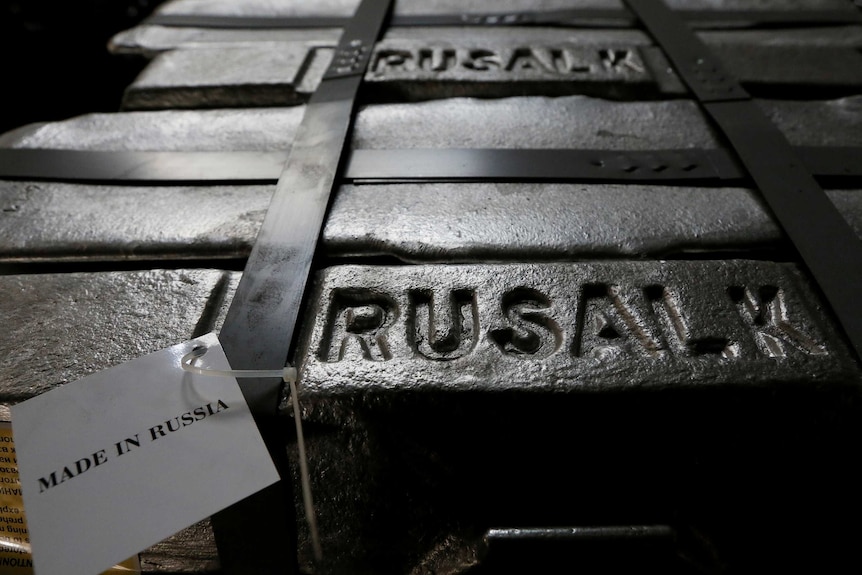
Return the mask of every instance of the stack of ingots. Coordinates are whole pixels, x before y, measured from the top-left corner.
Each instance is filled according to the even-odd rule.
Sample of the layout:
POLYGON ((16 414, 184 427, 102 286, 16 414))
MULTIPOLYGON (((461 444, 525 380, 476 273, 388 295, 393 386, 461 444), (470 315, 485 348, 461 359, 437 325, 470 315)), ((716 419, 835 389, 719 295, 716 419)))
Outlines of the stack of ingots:
MULTIPOLYGON (((347 179, 333 192, 291 361, 301 370, 300 395, 323 558, 316 561, 296 488, 296 540, 283 542, 301 572, 359 574, 614 572, 635 568, 690 573, 859 569, 859 403, 862 380, 858 359, 818 286, 752 183, 742 177, 726 140, 688 91, 666 55, 619 0, 397 1, 385 36, 373 49, 350 138, 349 150, 589 150, 618 167, 618 177, 557 180, 503 178, 422 180, 423 161, 393 166, 399 179, 347 179), (735 178, 627 180, 633 172, 700 169, 687 153, 731 164, 735 178)), ((0 401, 8 405, 116 364, 220 328, 272 195, 279 170, 252 181, 193 182, 0 180, 0 401)), ((111 51, 150 60, 126 92, 120 112, 25 126, 0 136, 1 148, 97 151, 288 153, 309 98, 318 87, 357 0, 170 0, 148 22, 113 37, 111 51)), ((862 235, 862 12, 850 0, 668 0, 789 141, 810 164, 829 197, 857 233, 862 235)), ((204 521, 141 554, 147 573, 204 573, 221 568, 210 524, 204 521)), ((295 467, 296 438, 285 430, 283 442, 295 467)), ((286 398, 281 408, 286 423, 294 416, 286 398)))

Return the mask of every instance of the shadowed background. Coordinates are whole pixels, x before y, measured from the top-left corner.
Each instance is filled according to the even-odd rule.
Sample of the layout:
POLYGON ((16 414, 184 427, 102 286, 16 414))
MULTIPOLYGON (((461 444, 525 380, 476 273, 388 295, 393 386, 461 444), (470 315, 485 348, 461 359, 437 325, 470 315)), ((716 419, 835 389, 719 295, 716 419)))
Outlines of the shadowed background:
POLYGON ((144 60, 110 55, 106 47, 108 39, 118 31, 132 26, 151 13, 160 0, 0 0, 0 48, 3 55, 2 78, 4 106, 0 110, 0 133, 30 122, 56 120, 87 112, 118 110, 124 86, 129 84, 144 65, 144 60))

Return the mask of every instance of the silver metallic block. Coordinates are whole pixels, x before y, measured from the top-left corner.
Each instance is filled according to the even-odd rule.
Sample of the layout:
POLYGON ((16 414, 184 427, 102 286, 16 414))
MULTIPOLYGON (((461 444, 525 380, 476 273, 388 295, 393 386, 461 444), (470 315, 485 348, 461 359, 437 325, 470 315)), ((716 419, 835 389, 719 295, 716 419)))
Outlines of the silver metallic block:
MULTIPOLYGON (((239 3, 229 0, 173 0, 161 6, 158 11, 167 14, 233 15, 260 16, 350 16, 358 4, 358 0, 327 0, 309 4, 300 0, 255 0, 239 3)), ((394 9, 396 14, 477 14, 576 8, 603 8, 618 9, 624 6, 619 0, 543 0, 539 3, 528 0, 483 0, 465 5, 457 0, 435 0, 431 2, 419 0, 399 0, 394 9)), ((846 2, 839 0, 669 0, 668 4, 675 9, 735 10, 788 10, 823 9, 850 10, 846 2)))
MULTIPOLYGON (((331 256, 387 255, 407 261, 475 261, 488 258, 504 260, 687 254, 711 250, 738 252, 781 249, 780 233, 756 198, 747 189, 602 184, 469 184, 344 185, 338 190, 323 236, 323 249, 331 256)), ((127 259, 244 257, 253 241, 272 192, 271 186, 143 187, 0 181, 0 257, 6 261, 127 259)), ((717 139, 694 104, 687 101, 621 103, 583 97, 517 98, 486 101, 469 99, 367 106, 358 115, 352 145, 356 148, 494 147, 511 148, 589 148, 613 150, 718 147, 717 139)), ((89 115, 61 122, 24 127, 0 137, 5 147, 93 150, 288 150, 303 108, 274 109, 145 112, 89 115)), ((858 96, 830 101, 763 101, 764 107, 795 145, 862 146, 862 110, 858 96)), ((862 229, 862 195, 852 190, 829 190, 830 196, 857 229, 862 229)))
MULTIPOLYGON (((787 258, 789 245, 754 191, 743 188, 609 184, 344 184, 336 191, 322 236, 319 271, 305 311, 296 353, 314 493, 324 544, 324 561, 313 563, 308 530, 300 523, 298 558, 304 573, 488 574, 487 535, 497 533, 598 532, 653 530, 673 536, 672 557, 701 572, 785 570, 815 561, 825 570, 853 554, 859 530, 845 527, 859 516, 857 451, 860 369, 807 274, 787 258)), ((0 181, 0 263, 38 273, 59 263, 79 273, 2 275, 0 307, 0 402, 13 403, 117 363, 218 328, 240 274, 222 270, 89 271, 133 259, 145 266, 242 265, 262 220, 274 186, 142 186, 0 181)), ((376 49, 366 87, 377 103, 359 109, 350 145, 353 149, 444 148, 716 149, 724 145, 696 104, 687 100, 635 101, 683 94, 649 37, 637 29, 453 28, 391 28, 376 49)), ((256 106, 252 109, 99 114, 21 128, 0 137, 1 147, 149 151, 289 151, 308 95, 314 90, 341 30, 224 30, 143 25, 115 36, 112 50, 156 57, 127 93, 127 108, 256 106)), ((820 28, 703 31, 699 33, 737 76, 778 99, 759 102, 794 145, 862 147, 862 99, 800 100, 799 85, 836 96, 862 85, 862 26, 820 28)), ((173 0, 160 9, 166 14, 347 17, 358 0, 173 0)), ((205 521, 148 550, 142 556, 147 573, 198 573, 220 569, 211 530, 205 521)), ((716 10, 856 10, 846 0, 668 0, 676 8, 716 10)), ((486 13, 537 9, 529 0, 434 1, 400 0, 396 14, 486 13)), ((861 190, 832 188, 826 193, 862 234, 861 190)), ((538 8, 622 8, 620 0, 546 0, 538 8)), ((566 552, 552 568, 577 571, 583 554, 566 552)), ((522 572, 544 572, 537 553, 522 572)), ((295 438, 285 433, 284 446, 295 460, 295 438)), ((292 418, 292 404, 284 397, 280 417, 292 418)))
MULTIPOLYGON (((335 43, 340 33, 339 28, 278 30, 268 29, 225 29, 163 26, 147 22, 118 34, 110 42, 110 49, 117 53, 133 53, 151 56, 162 51, 185 46, 199 46, 203 44, 230 44, 263 41, 284 41, 287 33, 291 41, 324 41, 335 43)), ((409 28, 396 26, 386 31, 385 38, 389 40, 399 39, 462 42, 465 37, 482 39, 489 42, 536 42, 537 34, 547 42, 617 43, 652 44, 642 32, 630 29, 597 30, 591 29, 564 29, 549 27, 486 27, 464 34, 464 27, 427 27, 409 28)), ((166 2, 157 12, 168 16, 295 17, 347 17, 357 5, 356 1, 311 4, 299 2, 199 2, 193 1, 166 2)), ((468 5, 455 2, 397 2, 395 8, 396 15, 465 14, 465 18, 479 14, 575 8, 622 10, 622 2, 614 0, 533 3, 520 0, 516 2, 472 2, 468 5)), ((859 41, 859 26, 842 29, 823 28, 721 32, 704 31, 699 34, 709 43, 727 41, 749 43, 803 45, 807 44, 850 45, 859 41)), ((669 4, 681 10, 705 10, 719 14, 724 10, 744 11, 829 10, 855 15, 852 5, 842 0, 811 0, 796 3, 791 0, 747 2, 737 0, 720 2, 679 0, 669 4)), ((631 26, 631 20, 611 17, 593 21, 593 26, 631 26)), ((715 27, 748 27, 751 22, 713 21, 715 27)))
MULTIPOLYGON (((590 44, 575 35, 572 40, 553 42, 539 31, 521 33, 530 38, 484 39, 488 31, 478 28, 461 30, 467 40, 421 39, 389 39, 377 44, 366 77, 367 97, 378 100, 410 101, 463 96, 498 97, 533 95, 555 96, 581 94, 617 99, 650 99, 685 94, 685 89, 657 48, 605 41, 590 44)), ((263 42, 240 45, 223 44, 175 50, 159 55, 125 92, 124 109, 148 109, 290 105, 306 101, 317 85, 332 55, 333 45, 296 42, 263 42)), ((754 92, 775 93, 789 85, 805 86, 809 92, 830 95, 838 92, 850 93, 862 86, 862 55, 852 46, 799 46, 739 43, 724 39, 714 48, 729 70, 754 92)))
POLYGON ((176 50, 158 56, 125 91, 123 109, 213 108, 231 106, 288 106, 306 102, 317 86, 332 56, 333 46, 319 48, 300 42, 261 42, 252 44, 176 50))
POLYGON ((0 262, 134 260, 168 259, 172 260, 245 258, 250 251, 273 192, 273 186, 151 187, 119 185, 115 186, 38 182, 0 181, 0 262))
POLYGON ((309 320, 314 319, 300 364, 305 398, 385 392, 396 398, 400 392, 459 392, 481 390, 560 393, 607 392, 635 389, 740 384, 756 386, 819 378, 839 384, 855 381, 859 374, 842 343, 824 320, 819 301, 793 266, 762 262, 720 260, 701 262, 642 262, 380 267, 337 267, 326 270, 320 280, 309 320))
POLYGON ((220 323, 222 302, 238 280, 235 273, 212 270, 148 270, 127 272, 9 275, 0 276, 0 290, 6 296, 0 299, 0 319, 5 327, 0 333, 0 401, 18 402, 103 369, 167 347, 215 329, 220 323))
MULTIPOLYGON (((782 561, 768 551, 770 537, 801 542, 807 518, 823 516, 829 480, 790 474, 798 458, 813 457, 839 476, 847 471, 846 442, 825 422, 850 409, 860 373, 843 342, 834 332, 807 280, 794 265, 738 260, 713 260, 447 266, 347 266, 324 269, 318 277, 299 352, 303 417, 311 429, 309 456, 325 559, 315 567, 333 573, 420 572, 465 573, 483 563, 483 537, 491 527, 536 525, 653 524, 673 509, 681 521, 716 536, 729 526, 737 543, 727 541, 722 553, 747 552, 755 561, 782 561), (797 498, 798 506, 787 507, 786 495, 808 489, 824 497, 797 498), (739 526, 740 513, 757 520, 757 530, 739 526), (739 481, 741 460, 750 481, 739 481)), ((300 562, 311 567, 307 533, 300 540, 300 562)), ((822 544, 843 556, 838 538, 822 544)), ((825 526, 823 538, 834 537, 836 530, 825 526)))

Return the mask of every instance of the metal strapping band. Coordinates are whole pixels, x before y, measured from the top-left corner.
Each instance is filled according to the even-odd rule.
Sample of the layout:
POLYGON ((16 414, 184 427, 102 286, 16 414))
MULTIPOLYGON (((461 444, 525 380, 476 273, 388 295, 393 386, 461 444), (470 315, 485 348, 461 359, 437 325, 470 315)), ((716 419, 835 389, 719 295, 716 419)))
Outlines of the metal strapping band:
MULTIPOLYGON (((605 9, 576 8, 569 9, 535 12, 440 14, 414 15, 395 15, 390 25, 402 27, 441 26, 522 26, 529 25, 575 27, 581 26, 592 27, 613 25, 630 26, 637 20, 630 11, 622 9, 605 9)), ((759 25, 772 26, 836 25, 862 23, 862 12, 847 10, 689 10, 679 11, 680 16, 695 27, 702 28, 730 25, 746 27, 759 25)), ((226 29, 266 29, 337 28, 345 26, 349 19, 336 16, 245 16, 178 14, 162 14, 158 13, 145 20, 145 24, 172 27, 184 27, 226 29)))
MULTIPOLYGON (((607 181, 654 182, 719 181, 723 184, 744 179, 747 174, 730 153, 720 149, 701 150, 693 149, 633 151, 539 149, 361 149, 350 151, 342 181, 398 181, 421 182, 448 181, 607 181)), ((0 149, 0 178, 116 184, 175 184, 179 185, 260 184, 276 182, 283 169, 286 155, 282 152, 160 152, 49 150, 36 149, 0 149)), ((862 148, 844 147, 797 147, 796 151, 811 173, 823 178, 838 178, 841 183, 862 177, 862 148)))
MULTIPOLYGON (((747 175, 730 153, 720 149, 703 150, 691 149, 638 151, 539 149, 417 149, 381 150, 356 150, 351 154, 344 178, 353 181, 394 181, 417 182, 450 181, 577 181, 678 182, 696 181, 725 184, 744 179, 747 175)), ((798 148, 803 161, 815 173, 823 177, 847 179, 862 176, 862 148, 806 148, 798 148)))
POLYGON ((862 356, 862 241, 813 178, 803 161, 780 131, 690 29, 680 17, 660 0, 625 0, 650 34, 664 51, 682 79, 689 87, 729 141, 779 223, 798 251, 832 308, 858 355, 862 356))
MULTIPOLYGON (((381 32, 392 0, 363 0, 342 34, 337 53, 347 61, 343 66, 336 57, 309 102, 260 231, 227 314, 220 337, 227 358, 233 369, 281 369, 287 361, 313 258, 353 116, 355 100, 361 83, 368 54, 381 32)), ((230 573, 281 574, 296 569, 296 556, 290 557, 293 509, 285 451, 276 415, 282 383, 278 378, 259 380, 243 380, 240 385, 271 452, 285 480, 215 515, 213 523, 223 569, 230 573)))

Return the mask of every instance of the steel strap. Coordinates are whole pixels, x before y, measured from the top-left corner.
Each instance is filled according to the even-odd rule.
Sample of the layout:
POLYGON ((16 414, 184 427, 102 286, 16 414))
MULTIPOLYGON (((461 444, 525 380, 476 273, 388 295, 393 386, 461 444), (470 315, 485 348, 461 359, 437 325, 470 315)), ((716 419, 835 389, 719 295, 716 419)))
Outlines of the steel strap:
MULTIPOLYGON (((343 33, 336 58, 309 102, 261 229, 226 317, 219 339, 233 369, 280 369, 286 363, 318 240, 353 116, 354 104, 371 50, 383 27, 392 0, 363 0, 343 33)), ((240 385, 284 480, 272 488, 259 493, 213 516, 213 524, 223 568, 229 573, 280 574, 296 570, 296 558, 285 550, 295 549, 294 513, 283 437, 276 417, 282 384, 278 379, 242 380, 240 385)))
MULTIPOLYGON (((393 15, 391 25, 401 27, 440 26, 533 26, 592 27, 615 25, 629 27, 637 21, 630 11, 622 9, 574 8, 568 9, 530 12, 405 15, 393 15)), ((842 25, 862 22, 862 13, 850 10, 680 10, 679 15, 694 26, 700 28, 720 27, 731 25, 738 27, 765 26, 842 25)), ((157 13, 146 20, 144 24, 171 27, 185 27, 223 29, 270 29, 337 28, 345 26, 349 19, 335 16, 245 16, 181 14, 167 14, 157 13)))
POLYGON ((727 138, 786 234, 794 245, 837 316, 858 356, 862 358, 862 242, 814 179, 800 155, 796 153, 785 137, 737 82, 722 66, 679 16, 660 0, 625 0, 629 7, 637 14, 647 31, 664 51, 679 74, 727 138))
MULTIPOLYGON (((746 178, 746 173, 730 152, 720 149, 641 150, 637 151, 539 149, 361 149, 350 152, 340 181, 436 182, 441 181, 565 181, 692 182, 728 184, 746 178)), ((115 184, 235 185, 276 183, 283 169, 285 158, 284 152, 205 152, 91 151, 29 149, 0 149, 0 178, 14 179, 115 184)), ((862 148, 844 147, 796 147, 796 152, 810 172, 825 179, 837 179, 841 184, 862 177, 862 148)))
MULTIPOLYGON (((642 150, 638 151, 539 149, 411 149, 393 150, 379 149, 375 150, 354 150, 349 158, 344 178, 352 182, 385 181, 424 182, 447 181, 471 182, 482 181, 525 181, 570 182, 611 181, 653 183, 685 182, 722 185, 741 182, 748 175, 731 153, 721 149, 642 150)), ((806 166, 819 176, 845 184, 851 179, 862 177, 862 148, 836 147, 802 147, 796 148, 806 166)))

